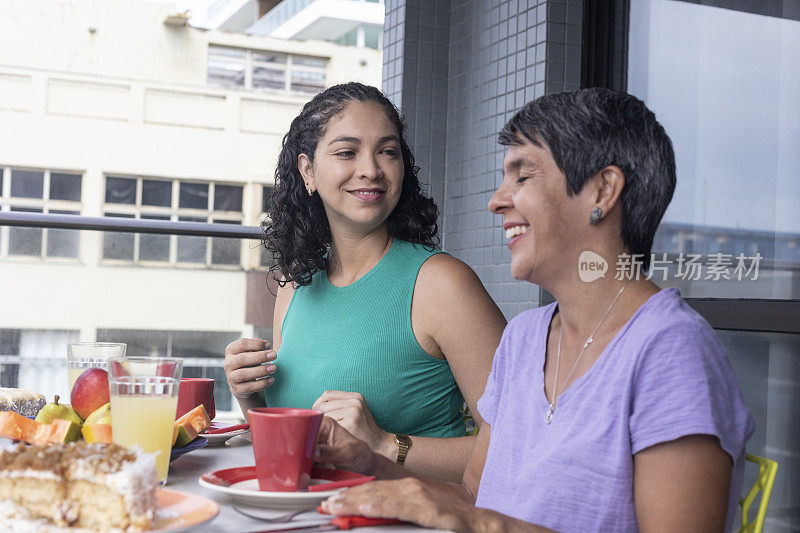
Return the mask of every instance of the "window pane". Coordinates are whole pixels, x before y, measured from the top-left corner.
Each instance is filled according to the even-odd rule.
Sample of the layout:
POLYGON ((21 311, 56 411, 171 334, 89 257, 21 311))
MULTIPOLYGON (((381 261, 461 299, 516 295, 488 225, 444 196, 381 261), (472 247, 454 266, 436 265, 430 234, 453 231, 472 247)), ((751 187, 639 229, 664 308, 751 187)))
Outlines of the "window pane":
MULTIPOLYGON (((134 249, 134 233, 112 232, 105 232, 103 235, 103 258, 108 259, 133 261, 134 249)), ((106 217, 134 218, 134 216, 129 214, 104 213, 106 217)))
POLYGON ((229 47, 213 45, 209 45, 209 57, 222 58, 220 57, 229 58, 234 58, 244 60, 245 56, 245 50, 240 48, 229 47))
MULTIPOLYGON (((33 256, 37 257, 41 256, 41 248, 43 231, 39 228, 15 227, 11 226, 8 231, 9 241, 9 247, 8 251, 9 255, 26 256, 33 256)), ((42 213, 42 209, 35 209, 11 207, 11 211, 38 213, 42 213)))
POLYGON ((217 211, 234 211, 241 212, 242 208, 242 201, 243 187, 239 186, 221 185, 217 184, 215 187, 214 210, 217 211))
MULTIPOLYGON (((15 227, 9 227, 9 255, 28 256, 41 256, 42 238, 42 228, 15 227)), ((42 213, 42 209, 22 208, 12 207, 10 211, 36 213, 42 213)))
MULTIPOLYGON (((148 234, 142 233, 139 238, 139 260, 144 261, 154 261, 169 262, 170 242, 171 237, 167 235, 148 234)), ((146 215, 142 214, 140 219, 149 220, 170 220, 169 215, 146 215)))
POLYGON ((263 196, 262 197, 262 212, 267 213, 272 203, 272 195, 274 191, 274 187, 268 186, 263 186, 262 189, 263 196))
POLYGON ((215 60, 209 59, 208 65, 207 78, 208 84, 229 87, 244 87, 245 79, 245 66, 243 62, 215 60))
POLYGON ((327 64, 327 59, 318 57, 310 56, 292 55, 292 62, 294 66, 308 66, 322 68, 326 68, 327 64))
POLYGON ((136 196, 136 179, 129 178, 106 177, 106 189, 105 202, 119 204, 135 204, 136 196))
MULTIPOLYGON (((185 208, 208 209, 208 183, 197 183, 181 182, 180 184, 179 207, 185 208)), ((206 222, 202 218, 201 221, 206 222)))
POLYGON ((171 207, 172 181, 155 180, 143 179, 142 184, 142 197, 141 204, 143 205, 171 207))
POLYGON ((800 193, 797 178, 800 173, 800 130, 796 127, 800 109, 800 63, 794 59, 800 46, 800 21, 737 11, 738 1, 714 2, 727 10, 689 2, 651 0, 631 3, 627 91, 644 100, 656 113, 674 143, 678 179, 675 194, 654 242, 653 251, 666 269, 653 277, 659 285, 679 287, 684 297, 765 298, 800 299, 800 193), (752 106, 753 95, 758 95, 759 106, 752 106))
POLYGON ((97 342, 120 342, 126 344, 126 356, 140 357, 157 356, 164 356, 168 354, 169 332, 157 330, 106 329, 99 329, 97 331, 97 342))
MULTIPOLYGON (((241 240, 234 238, 212 238, 212 263, 222 265, 238 265, 240 262, 241 248, 241 240)), ((215 220, 214 223, 221 224, 231 224, 240 225, 240 221, 235 221, 215 220)))
MULTIPOLYGON (((80 231, 69 229, 57 229, 51 228, 47 230, 47 242, 46 244, 47 256, 52 257, 58 257, 77 258, 79 255, 79 241, 80 231)), ((50 210, 49 212, 55 214, 62 214, 77 215, 81 212, 75 211, 50 210)))
MULTIPOLYGON (((19 354, 20 334, 22 330, 16 329, 0 329, 0 355, 11 356, 19 354)), ((18 382, 19 364, 4 364, 0 366, 0 387, 14 388, 18 387, 18 382)))
POLYGON ((269 268, 270 267, 277 263, 276 262, 273 255, 261 244, 259 247, 259 261, 261 266, 269 268))
MULTIPOLYGON (((207 237, 189 236, 177 236, 177 261, 184 263, 195 263, 206 264, 207 237)), ((206 218, 188 217, 180 217, 179 220, 189 222, 207 222, 206 218)))
POLYGON ((258 88, 285 89, 286 71, 281 69, 273 69, 262 67, 254 67, 252 82, 253 88, 258 88))
POLYGON ((209 84, 231 87, 244 87, 245 77, 245 51, 241 49, 214 46, 210 46, 207 68, 207 79, 209 84))
POLYGON ((382 42, 382 32, 381 28, 368 26, 364 28, 365 42, 365 47, 376 49, 381 48, 382 42))
POLYGON ((312 93, 317 93, 325 88, 325 74, 320 72, 297 70, 292 70, 291 89, 292 91, 312 93))
POLYGON ((336 42, 343 45, 348 46, 357 46, 357 28, 354 28, 340 37, 336 42))
MULTIPOLYGON (((800 493, 796 489, 796 482, 800 477, 800 455, 796 454, 800 446, 800 427, 796 423, 800 415, 800 335, 761 333, 717 330, 717 334, 729 355, 744 401, 757 422, 755 432, 747 444, 747 452, 775 460, 781 465, 773 489, 764 531, 791 531, 793 528, 783 528, 780 524, 799 523, 800 493)), ((750 464, 745 472, 744 487, 751 487, 755 480, 755 470, 750 464)))
POLYGON ((260 51, 254 50, 252 53, 252 58, 253 62, 261 63, 280 64, 285 65, 287 62, 287 54, 278 52, 266 51, 260 51))
POLYGON ((2 197, 3 193, 4 173, 4 168, 2 167, 0 167, 0 197, 2 197))
POLYGON ((12 169, 11 174, 11 196, 22 198, 34 198, 43 199, 43 185, 44 171, 36 171, 12 169))
POLYGON ((50 187, 49 198, 58 200, 81 201, 81 175, 58 173, 51 172, 50 179, 50 187))

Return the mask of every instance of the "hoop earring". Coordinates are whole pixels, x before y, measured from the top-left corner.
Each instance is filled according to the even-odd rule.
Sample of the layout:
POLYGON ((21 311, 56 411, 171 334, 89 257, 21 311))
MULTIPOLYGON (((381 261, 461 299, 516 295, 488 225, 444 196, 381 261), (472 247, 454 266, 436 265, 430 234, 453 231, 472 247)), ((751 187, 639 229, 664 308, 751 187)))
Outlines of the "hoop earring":
POLYGON ((603 215, 602 209, 598 206, 595 206, 590 213, 589 223, 592 225, 596 224, 602 219, 603 215))

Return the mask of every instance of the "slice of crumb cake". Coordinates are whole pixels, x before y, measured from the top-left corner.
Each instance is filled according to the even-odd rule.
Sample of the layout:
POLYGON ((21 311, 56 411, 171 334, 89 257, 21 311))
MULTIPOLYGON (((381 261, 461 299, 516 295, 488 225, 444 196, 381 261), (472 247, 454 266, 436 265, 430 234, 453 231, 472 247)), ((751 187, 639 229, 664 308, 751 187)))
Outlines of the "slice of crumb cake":
MULTIPOLYGON (((154 515, 157 477, 153 456, 111 444, 78 443, 47 445, 16 445, 0 453, 0 501, 13 504, 0 507, 0 513, 14 511, 16 519, 21 512, 31 519, 45 519, 59 526, 80 527, 103 531, 108 530, 140 531, 149 529, 154 515)), ((0 524, 4 517, 0 514, 0 524)))

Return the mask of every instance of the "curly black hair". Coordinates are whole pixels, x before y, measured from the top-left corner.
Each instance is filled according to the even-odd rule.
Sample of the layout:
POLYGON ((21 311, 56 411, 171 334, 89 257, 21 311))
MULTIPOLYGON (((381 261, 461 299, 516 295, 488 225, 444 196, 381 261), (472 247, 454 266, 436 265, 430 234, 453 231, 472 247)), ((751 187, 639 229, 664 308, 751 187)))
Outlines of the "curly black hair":
POLYGON ((284 136, 275 174, 275 187, 271 196, 271 205, 268 211, 269 219, 263 224, 264 234, 262 243, 272 255, 273 261, 270 271, 281 286, 291 283, 301 286, 310 284, 314 273, 328 268, 327 255, 332 241, 329 223, 319 194, 308 197, 298 166, 298 156, 305 153, 312 162, 318 142, 323 137, 328 121, 341 113, 349 102, 373 102, 380 106, 398 131, 404 167, 404 175, 400 197, 396 206, 387 219, 388 233, 393 237, 430 247, 438 245, 438 209, 433 199, 423 193, 417 175, 419 171, 405 137, 406 126, 396 107, 376 88, 359 83, 351 82, 330 87, 318 94, 304 106, 301 112, 292 122, 288 133, 284 136))

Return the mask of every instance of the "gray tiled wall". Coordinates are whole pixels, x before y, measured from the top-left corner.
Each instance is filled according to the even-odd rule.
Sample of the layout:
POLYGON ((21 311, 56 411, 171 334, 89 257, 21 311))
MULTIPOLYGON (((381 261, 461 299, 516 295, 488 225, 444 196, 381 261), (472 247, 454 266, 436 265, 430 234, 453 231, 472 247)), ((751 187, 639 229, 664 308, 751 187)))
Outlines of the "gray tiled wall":
POLYGON ((420 179, 428 185, 442 212, 440 223, 443 249, 468 263, 479 275, 492 296, 508 318, 540 303, 539 289, 534 285, 514 281, 509 274, 510 258, 500 220, 487 210, 488 201, 501 178, 503 148, 497 144, 497 133, 514 112, 527 102, 548 92, 577 89, 580 82, 580 58, 582 4, 581 0, 387 0, 384 39, 384 89, 407 117, 410 138, 420 170, 420 179))

